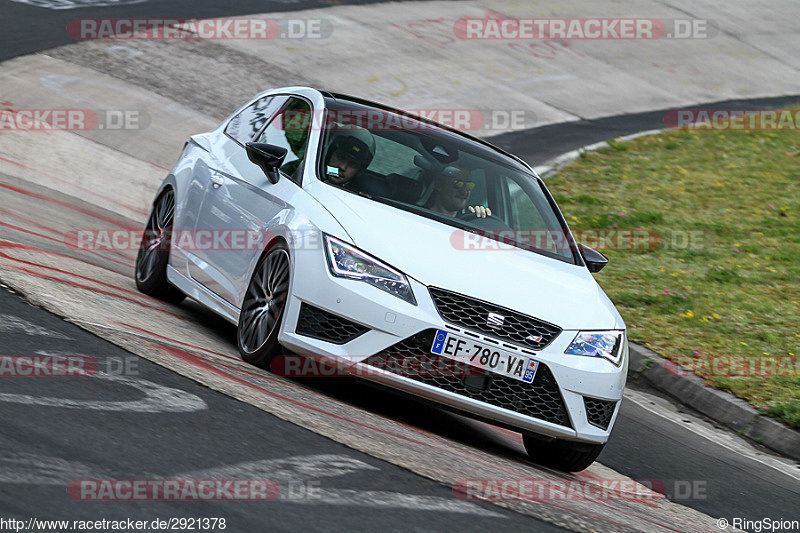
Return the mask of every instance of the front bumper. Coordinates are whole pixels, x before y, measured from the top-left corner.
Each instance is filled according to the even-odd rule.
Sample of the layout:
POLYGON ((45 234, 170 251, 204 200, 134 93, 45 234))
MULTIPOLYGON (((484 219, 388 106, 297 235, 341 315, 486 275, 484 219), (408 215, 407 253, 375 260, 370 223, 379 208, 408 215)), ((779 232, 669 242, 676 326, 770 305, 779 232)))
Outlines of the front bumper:
POLYGON ((563 330, 544 348, 537 351, 446 322, 439 313, 428 287, 410 278, 417 302, 415 306, 362 282, 332 277, 323 255, 309 251, 298 251, 293 257, 294 265, 292 283, 279 338, 280 344, 297 353, 356 363, 354 373, 369 380, 518 431, 583 442, 600 443, 607 441, 617 415, 625 384, 628 358, 625 352, 622 366, 617 367, 604 359, 563 354, 577 331, 563 330), (463 378, 424 376, 391 372, 369 360, 373 356, 392 357, 400 355, 411 345, 414 349, 407 354, 434 357, 424 338, 426 333, 438 329, 478 338, 482 342, 502 345, 503 349, 540 361, 535 383, 529 384, 480 370, 489 379, 486 388, 463 385, 463 378), (320 321, 335 321, 337 336, 319 335, 320 321), (309 309, 315 310, 315 322, 309 327, 309 309), (301 306, 304 314, 301 322, 301 306))

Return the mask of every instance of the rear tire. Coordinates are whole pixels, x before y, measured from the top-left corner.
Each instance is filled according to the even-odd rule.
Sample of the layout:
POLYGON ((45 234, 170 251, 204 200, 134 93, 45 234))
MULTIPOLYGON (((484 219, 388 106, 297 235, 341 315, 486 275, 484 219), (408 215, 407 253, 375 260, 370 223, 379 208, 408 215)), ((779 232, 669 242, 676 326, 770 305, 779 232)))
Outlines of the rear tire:
POLYGON ((261 258, 255 269, 242 305, 237 331, 237 343, 241 357, 246 362, 262 368, 268 368, 273 358, 279 354, 281 348, 277 339, 288 297, 290 274, 290 262, 287 247, 280 241, 261 258))
POLYGON ((531 460, 539 464, 567 472, 576 472, 586 469, 593 463, 604 447, 605 443, 601 444, 583 443, 559 439, 545 440, 527 435, 523 435, 524 446, 531 460))
POLYGON ((135 269, 135 279, 138 290, 148 295, 170 303, 177 304, 185 299, 185 294, 169 283, 167 279, 166 269, 168 264, 174 218, 175 202, 173 189, 167 189, 158 198, 148 219, 136 260, 135 269))

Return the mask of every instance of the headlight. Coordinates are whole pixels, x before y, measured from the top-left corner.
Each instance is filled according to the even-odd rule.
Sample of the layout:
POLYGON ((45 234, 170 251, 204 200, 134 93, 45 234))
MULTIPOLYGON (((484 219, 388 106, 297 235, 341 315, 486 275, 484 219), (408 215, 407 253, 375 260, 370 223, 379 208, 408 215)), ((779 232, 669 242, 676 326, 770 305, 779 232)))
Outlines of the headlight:
POLYGON ((602 357, 608 360, 618 367, 621 364, 623 355, 624 332, 620 331, 600 331, 596 332, 579 332, 565 351, 565 354, 602 357))
POLYGON ((325 235, 326 250, 330 269, 332 274, 337 277, 359 280, 370 284, 416 306, 416 301, 406 276, 377 259, 338 239, 325 235))

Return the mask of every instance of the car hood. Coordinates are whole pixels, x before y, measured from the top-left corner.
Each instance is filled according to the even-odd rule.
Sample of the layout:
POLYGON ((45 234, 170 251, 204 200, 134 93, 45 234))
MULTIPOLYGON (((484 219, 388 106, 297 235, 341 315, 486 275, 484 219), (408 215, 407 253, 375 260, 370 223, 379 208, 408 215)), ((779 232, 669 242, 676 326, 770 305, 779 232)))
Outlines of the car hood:
POLYGON ((336 218, 351 238, 352 244, 396 268, 425 285, 446 289, 509 308, 554 324, 566 330, 624 328, 624 323, 611 302, 585 267, 573 265, 528 251, 508 246, 498 249, 465 250, 458 242, 464 242, 458 229, 318 182, 313 194, 336 218))

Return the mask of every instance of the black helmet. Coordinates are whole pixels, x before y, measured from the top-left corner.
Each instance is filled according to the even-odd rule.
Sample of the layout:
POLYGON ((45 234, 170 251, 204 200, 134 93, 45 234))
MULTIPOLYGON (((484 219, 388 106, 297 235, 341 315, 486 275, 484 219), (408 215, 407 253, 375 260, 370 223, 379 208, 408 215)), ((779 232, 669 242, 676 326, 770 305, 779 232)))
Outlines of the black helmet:
POLYGON ((366 169, 371 162, 375 154, 376 148, 376 144, 374 138, 370 132, 363 128, 356 126, 342 126, 341 130, 337 132, 335 137, 332 141, 328 153, 328 158, 332 154, 337 151, 359 163, 361 169, 366 169))

